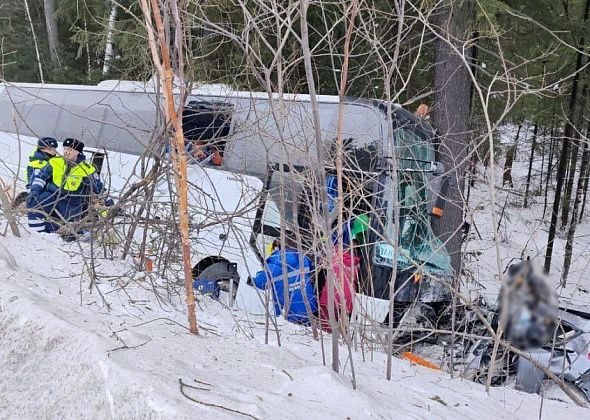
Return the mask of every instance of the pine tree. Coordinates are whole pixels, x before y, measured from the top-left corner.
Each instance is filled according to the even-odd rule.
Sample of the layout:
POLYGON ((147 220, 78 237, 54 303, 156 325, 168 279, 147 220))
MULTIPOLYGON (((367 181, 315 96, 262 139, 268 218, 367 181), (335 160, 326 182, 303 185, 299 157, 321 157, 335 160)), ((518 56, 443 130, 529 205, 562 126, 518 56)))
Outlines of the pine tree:
POLYGON ((436 234, 446 243, 456 275, 460 276, 461 256, 461 227, 463 223, 463 210, 462 192, 464 188, 464 179, 466 157, 469 149, 469 126, 471 79, 462 57, 453 50, 453 45, 462 51, 461 45, 473 32, 471 25, 475 9, 471 1, 457 1, 455 2, 446 2, 440 20, 444 40, 438 40, 434 79, 435 101, 433 108, 434 121, 441 139, 438 149, 439 160, 449 169, 454 180, 450 185, 447 198, 448 203, 445 217, 435 221, 433 228, 436 234))

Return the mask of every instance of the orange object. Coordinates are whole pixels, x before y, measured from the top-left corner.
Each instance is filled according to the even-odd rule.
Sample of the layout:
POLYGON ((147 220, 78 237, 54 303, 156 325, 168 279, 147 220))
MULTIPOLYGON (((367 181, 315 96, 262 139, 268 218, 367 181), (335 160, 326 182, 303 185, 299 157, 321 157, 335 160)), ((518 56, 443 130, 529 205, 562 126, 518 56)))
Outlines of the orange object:
POLYGON ((147 258, 145 262, 146 264, 146 268, 147 272, 152 272, 153 270, 153 261, 151 259, 147 258))
POLYGON ((414 276, 413 280, 414 284, 416 284, 420 282, 422 278, 422 275, 420 273, 416 272, 415 271, 413 278, 414 276))
POLYGON ((434 207, 432 210, 432 215, 436 216, 437 217, 442 217, 443 213, 443 209, 442 209, 438 207, 434 207))
POLYGON ((424 117, 428 114, 429 110, 429 107, 425 104, 420 104, 417 109, 415 113, 416 115, 420 117, 424 117))
POLYGON ((223 160, 223 158, 221 154, 217 151, 214 151, 212 155, 211 161, 215 166, 219 166, 222 164, 223 160))
POLYGON ((432 363, 425 360, 410 352, 407 352, 403 353, 402 358, 410 361, 411 362, 431 369, 441 371, 440 367, 439 367, 432 363))

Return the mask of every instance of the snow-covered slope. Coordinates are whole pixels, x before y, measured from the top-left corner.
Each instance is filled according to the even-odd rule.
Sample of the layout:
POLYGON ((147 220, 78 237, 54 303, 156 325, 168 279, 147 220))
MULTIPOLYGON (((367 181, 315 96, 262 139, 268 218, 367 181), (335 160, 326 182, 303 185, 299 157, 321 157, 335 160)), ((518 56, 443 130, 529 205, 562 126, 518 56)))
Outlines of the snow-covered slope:
MULTIPOLYGON (((528 207, 523 208, 532 134, 532 126, 522 130, 512 171, 514 188, 502 187, 503 156, 499 158, 495 170, 496 201, 493 207, 489 180, 491 173, 489 168, 478 167, 475 186, 471 191, 468 207, 468 221, 473 223, 470 232, 470 239, 467 244, 465 267, 471 274, 464 279, 465 290, 470 290, 472 295, 482 294, 492 301, 496 298, 501 283, 498 277, 497 251, 494 242, 494 228, 498 227, 500 263, 501 270, 505 269, 511 260, 530 257, 539 270, 543 269, 554 192, 550 190, 545 203, 545 195, 540 193, 540 187, 545 190, 545 178, 548 156, 542 157, 542 145, 538 144, 533 164, 528 207), (493 222, 492 209, 496 212, 496 227, 493 222), (546 205, 545 218, 543 218, 543 210, 546 205)), ((564 231, 558 230, 554 243, 553 256, 549 280, 559 293, 562 305, 590 311, 590 243, 588 239, 590 235, 590 212, 587 210, 576 230, 573 248, 573 256, 566 287, 559 287, 563 266, 566 239, 564 231)), ((515 127, 507 126, 501 130, 500 140, 503 144, 514 143, 515 127)))
MULTIPOLYGON (((272 328, 269 334, 269 344, 265 344, 265 319, 231 309, 207 298, 200 302, 197 315, 201 326, 199 337, 188 334, 181 290, 166 288, 161 280, 136 271, 131 260, 106 261, 96 252, 98 285, 90 290, 88 272, 77 244, 66 244, 56 236, 23 233, 23 237, 0 236, 0 418, 349 418, 354 419, 377 418, 538 418, 540 409, 544 418, 587 418, 588 411, 564 402, 545 399, 506 388, 493 388, 488 396, 483 386, 395 359, 392 382, 385 379, 385 354, 361 352, 353 353, 358 389, 352 390, 350 360, 346 359, 346 349, 342 347, 343 375, 330 371, 330 336, 324 336, 325 367, 321 342, 313 340, 308 329, 279 321, 281 347, 272 328)), ((541 266, 548 226, 542 219, 543 196, 533 196, 530 209, 521 208, 527 151, 520 152, 514 165, 515 191, 499 190, 495 208, 499 218, 505 205, 499 232, 502 270, 512 257, 530 256, 541 266)), ((466 268, 471 274, 465 281, 464 291, 483 294, 494 300, 499 287, 489 191, 483 168, 469 199, 476 227, 471 230, 466 268)), ((590 304, 588 266, 590 225, 585 219, 577 231, 573 265, 567 287, 560 291, 564 303, 582 308, 590 304)), ((552 283, 558 285, 565 240, 556 239, 552 283)), ((23 170, 24 155, 12 167, 0 156, 0 176, 7 180, 23 170)), ((0 219, 0 233, 4 234, 5 223, 0 219)), ((538 175, 541 165, 537 160, 534 167, 538 175)), ((439 361, 433 353, 429 360, 439 361)))
MULTIPOLYGON (((485 387, 395 359, 392 382, 384 379, 385 362, 383 354, 353 354, 359 389, 352 390, 349 360, 343 375, 334 374, 329 367, 323 366, 321 344, 313 340, 308 329, 289 324, 280 326, 282 345, 277 347, 275 333, 271 331, 269 344, 264 344, 264 320, 227 309, 217 302, 206 299, 198 306, 201 333, 198 337, 187 333, 182 303, 173 297, 174 304, 163 304, 150 289, 157 288, 157 281, 148 277, 128 277, 129 262, 99 261, 99 290, 111 307, 109 311, 96 289, 90 290, 77 245, 66 245, 54 235, 25 234, 23 238, 1 237, 5 249, 0 261, 0 418, 302 418, 517 418, 537 418, 541 405, 541 397, 504 389, 492 389, 488 396, 485 387), (17 267, 8 267, 6 252, 14 256, 17 267), (188 385, 183 387, 182 394, 179 380, 188 385), (112 280, 118 273, 122 275, 119 280, 112 280)), ((563 402, 547 400, 542 406, 545 418, 572 417, 583 418, 588 411, 563 402)), ((329 348, 326 344, 326 358, 330 361, 329 348)))

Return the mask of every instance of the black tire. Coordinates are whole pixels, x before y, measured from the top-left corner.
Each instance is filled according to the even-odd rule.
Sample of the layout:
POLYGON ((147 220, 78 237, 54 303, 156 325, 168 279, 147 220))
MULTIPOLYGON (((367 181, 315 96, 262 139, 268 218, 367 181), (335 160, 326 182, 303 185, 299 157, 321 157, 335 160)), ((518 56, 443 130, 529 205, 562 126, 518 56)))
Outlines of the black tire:
POLYGON ((194 278, 213 281, 218 283, 222 291, 228 292, 231 290, 230 286, 230 282, 234 282, 233 289, 233 294, 232 299, 235 298, 237 291, 237 286, 240 279, 238 274, 234 267, 228 262, 221 262, 210 265, 202 271, 194 278))

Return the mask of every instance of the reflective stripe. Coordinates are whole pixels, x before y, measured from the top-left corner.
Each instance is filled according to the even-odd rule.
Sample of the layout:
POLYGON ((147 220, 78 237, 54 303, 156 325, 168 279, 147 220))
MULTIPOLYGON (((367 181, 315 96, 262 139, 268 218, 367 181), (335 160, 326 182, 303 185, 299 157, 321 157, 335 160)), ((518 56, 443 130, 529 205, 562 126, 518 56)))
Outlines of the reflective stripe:
POLYGON ((34 231, 39 232, 44 232, 46 229, 46 224, 45 220, 41 219, 37 219, 35 220, 29 220, 28 223, 29 228, 34 231))
POLYGON ((57 186, 67 191, 77 191, 80 187, 84 178, 93 175, 96 171, 93 165, 86 162, 81 162, 70 169, 70 170, 66 177, 67 167, 67 163, 63 157, 55 157, 49 160, 49 163, 52 167, 52 182, 57 186))
POLYGON ((35 178, 32 183, 32 185, 37 185, 41 187, 42 188, 44 188, 47 182, 40 178, 35 178))

